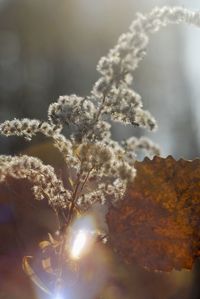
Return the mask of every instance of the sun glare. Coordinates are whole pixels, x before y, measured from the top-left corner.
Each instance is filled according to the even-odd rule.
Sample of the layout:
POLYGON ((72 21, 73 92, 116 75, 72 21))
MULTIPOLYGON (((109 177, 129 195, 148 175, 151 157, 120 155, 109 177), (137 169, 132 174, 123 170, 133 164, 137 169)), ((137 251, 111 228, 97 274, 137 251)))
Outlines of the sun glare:
POLYGON ((94 221, 90 216, 86 216, 84 217, 79 218, 81 219, 77 219, 73 225, 73 233, 72 242, 70 248, 70 252, 71 258, 76 260, 81 258, 83 254, 87 253, 90 249, 93 243, 95 238, 94 235, 95 235, 94 231, 95 227, 94 221))
POLYGON ((87 244, 87 240, 89 236, 88 237, 88 232, 84 230, 79 230, 74 240, 71 251, 71 255, 73 259, 79 259, 87 244))
POLYGON ((57 295, 56 293, 55 299, 63 299, 63 297, 58 293, 57 295))

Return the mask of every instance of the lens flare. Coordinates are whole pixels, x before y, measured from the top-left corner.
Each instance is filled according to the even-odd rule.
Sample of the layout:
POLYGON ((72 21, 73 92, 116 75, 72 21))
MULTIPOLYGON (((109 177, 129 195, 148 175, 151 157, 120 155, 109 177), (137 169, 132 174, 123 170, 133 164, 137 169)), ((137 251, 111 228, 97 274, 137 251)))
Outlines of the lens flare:
POLYGON ((94 221, 91 217, 87 216, 77 219, 74 223, 72 229, 73 233, 72 242, 70 248, 70 252, 71 258, 77 260, 81 258, 84 254, 88 252, 91 247, 93 242, 94 242, 95 236, 95 226, 94 221))
POLYGON ((57 295, 56 293, 55 299, 63 299, 63 297, 58 293, 57 295))
POLYGON ((77 234, 77 236, 76 236, 72 246, 71 253, 71 257, 74 259, 79 259, 81 255, 81 254, 84 250, 85 246, 86 248, 88 236, 88 232, 84 230, 80 230, 77 234))

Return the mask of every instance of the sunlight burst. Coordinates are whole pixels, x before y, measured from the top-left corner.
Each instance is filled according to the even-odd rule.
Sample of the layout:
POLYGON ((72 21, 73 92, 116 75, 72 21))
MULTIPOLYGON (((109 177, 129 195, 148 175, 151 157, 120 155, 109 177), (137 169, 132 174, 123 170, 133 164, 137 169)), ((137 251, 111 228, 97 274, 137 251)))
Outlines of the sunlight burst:
POLYGON ((74 259, 79 259, 87 244, 88 239, 89 235, 89 234, 86 230, 82 230, 82 228, 77 234, 74 240, 71 251, 71 257, 74 259))
POLYGON ((64 298, 60 295, 62 294, 57 293, 55 297, 55 299, 62 299, 64 298))
POLYGON ((81 258, 91 250, 93 244, 96 237, 96 231, 94 218, 89 215, 80 218, 75 220, 72 227, 72 235, 69 249, 70 247, 70 255, 72 259, 77 260, 81 258))

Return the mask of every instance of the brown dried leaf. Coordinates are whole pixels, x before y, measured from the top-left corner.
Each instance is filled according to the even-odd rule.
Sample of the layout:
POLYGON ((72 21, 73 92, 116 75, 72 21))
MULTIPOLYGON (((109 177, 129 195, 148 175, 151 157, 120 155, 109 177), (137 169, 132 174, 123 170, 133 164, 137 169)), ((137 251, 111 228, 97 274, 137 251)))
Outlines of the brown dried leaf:
POLYGON ((200 254, 200 169, 200 160, 186 161, 181 159, 177 161, 170 157, 162 158, 156 157, 152 160, 146 159, 142 162, 137 162, 135 166, 137 170, 137 175, 133 184, 129 186, 124 200, 120 202, 117 207, 110 206, 107 216, 107 221, 110 233, 110 241, 112 245, 126 263, 132 264, 137 263, 150 270, 170 271, 173 269, 181 270, 182 268, 191 269, 195 260, 200 254))

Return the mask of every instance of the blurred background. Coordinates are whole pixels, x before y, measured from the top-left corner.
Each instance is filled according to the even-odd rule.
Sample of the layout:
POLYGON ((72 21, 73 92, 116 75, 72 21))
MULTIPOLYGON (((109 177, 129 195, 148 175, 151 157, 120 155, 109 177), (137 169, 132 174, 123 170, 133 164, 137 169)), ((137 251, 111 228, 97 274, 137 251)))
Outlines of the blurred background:
MULTIPOLYGON (((108 50, 115 45, 118 37, 121 33, 126 32, 136 12, 147 12, 155 6, 172 5, 180 5, 193 9, 200 9, 200 1, 186 0, 179 1, 149 0, 122 0, 83 0, 0 0, 0 122, 9 119, 26 117, 31 118, 46 119, 48 106, 51 102, 56 101, 59 95, 70 94, 87 95, 99 76, 96 70, 96 65, 100 57, 107 54, 108 50)), ((134 89, 142 95, 145 108, 149 110, 158 121, 159 129, 155 134, 127 126, 125 130, 119 126, 113 128, 114 138, 119 139, 123 134, 123 138, 133 135, 147 135, 162 147, 162 156, 172 155, 176 158, 192 159, 199 156, 200 148, 200 86, 199 82, 200 78, 200 30, 194 27, 180 25, 166 27, 151 37, 147 55, 134 74, 134 89)), ((191 273, 183 271, 169 274, 147 273, 141 269, 129 269, 129 277, 125 279, 129 284, 129 295, 123 292, 123 277, 113 279, 122 283, 121 291, 113 287, 107 293, 107 299, 118 298, 119 294, 124 298, 148 299, 167 298, 195 299, 200 298, 200 289, 198 284, 200 277, 200 270, 198 262, 191 273)), ((0 137, 0 154, 18 153, 25 150, 30 144, 21 139, 0 137)), ((9 294, 2 290, 3 283, 0 275, 0 299, 13 298, 18 298, 16 290, 9 294)), ((8 274, 7 282, 14 283, 6 262, 1 261, 0 266, 0 272, 7 270, 8 274)), ((121 267, 119 273, 124 277, 127 272, 121 267)), ((12 271, 16 270, 11 265, 12 271)))

